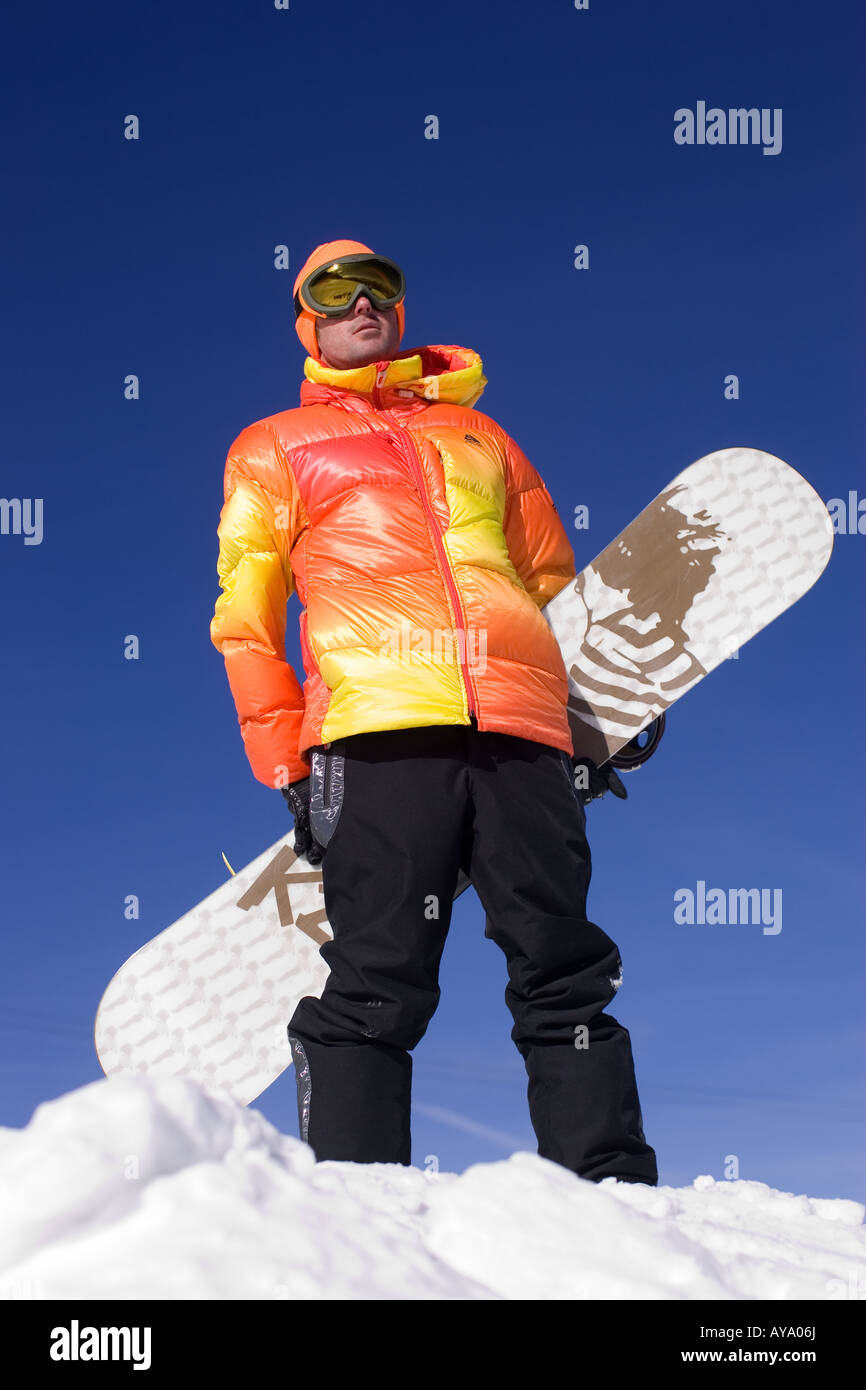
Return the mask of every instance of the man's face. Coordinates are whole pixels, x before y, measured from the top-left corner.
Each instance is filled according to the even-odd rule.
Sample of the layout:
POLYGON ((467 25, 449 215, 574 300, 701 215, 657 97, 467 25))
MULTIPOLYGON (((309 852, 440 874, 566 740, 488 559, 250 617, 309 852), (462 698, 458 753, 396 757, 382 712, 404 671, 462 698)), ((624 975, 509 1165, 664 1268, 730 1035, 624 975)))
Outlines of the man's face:
POLYGON ((363 292, 348 311, 343 315, 316 320, 316 333, 320 352, 327 365, 340 370, 363 366, 381 360, 391 360, 398 347, 400 337, 396 307, 385 311, 378 311, 363 292))

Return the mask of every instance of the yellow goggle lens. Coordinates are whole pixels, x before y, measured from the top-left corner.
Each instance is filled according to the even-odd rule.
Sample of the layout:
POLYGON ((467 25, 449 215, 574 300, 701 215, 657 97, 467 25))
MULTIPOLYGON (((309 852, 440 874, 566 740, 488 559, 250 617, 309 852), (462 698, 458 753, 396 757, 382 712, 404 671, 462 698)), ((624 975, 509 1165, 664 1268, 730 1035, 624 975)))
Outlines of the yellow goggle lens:
POLYGON ((337 263, 326 267, 309 283, 307 292, 312 300, 325 308, 338 308, 346 305, 359 286, 367 287, 381 299, 389 299, 396 295, 400 288, 399 280, 390 268, 375 261, 369 261, 359 264, 342 266, 337 263))

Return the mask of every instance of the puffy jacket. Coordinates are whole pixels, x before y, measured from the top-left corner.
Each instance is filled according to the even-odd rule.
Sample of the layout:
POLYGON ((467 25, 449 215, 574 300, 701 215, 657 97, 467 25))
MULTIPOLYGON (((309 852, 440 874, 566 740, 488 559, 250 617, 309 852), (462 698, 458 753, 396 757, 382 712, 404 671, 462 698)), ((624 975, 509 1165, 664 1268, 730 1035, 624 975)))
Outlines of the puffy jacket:
POLYGON ((478 729, 508 733, 573 752, 566 715, 567 677, 558 644, 540 610, 575 575, 573 552, 548 490, 520 448, 495 421, 472 408, 487 384, 478 353, 456 346, 435 345, 407 350, 388 362, 342 371, 307 357, 300 407, 272 415, 244 429, 228 451, 219 529, 219 594, 210 628, 212 642, 223 655, 253 776, 273 788, 309 774, 308 749, 354 733, 431 725, 467 725, 474 713, 478 729), (285 657, 286 604, 295 590, 301 602, 300 635, 305 675, 303 689, 285 657))

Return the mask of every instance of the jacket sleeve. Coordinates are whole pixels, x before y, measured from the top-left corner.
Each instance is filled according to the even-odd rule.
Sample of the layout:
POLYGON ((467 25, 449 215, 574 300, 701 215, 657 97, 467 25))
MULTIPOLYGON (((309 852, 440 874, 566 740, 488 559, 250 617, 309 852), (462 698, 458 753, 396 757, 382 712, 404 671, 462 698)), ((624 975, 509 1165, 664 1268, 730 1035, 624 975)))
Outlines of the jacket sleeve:
POLYGON ((503 529, 512 562, 527 590, 538 606, 542 609, 576 574, 573 550, 552 498, 539 475, 514 440, 507 436, 506 453, 506 504, 503 521, 503 529))
POLYGON ((210 639, 223 656, 247 757, 256 780, 275 788, 309 775, 309 762, 298 753, 305 701, 302 687, 285 657, 286 604, 295 587, 288 559, 298 522, 297 498, 290 505, 268 493, 255 475, 257 461, 272 469, 275 440, 253 425, 235 440, 226 462, 225 497, 218 528, 219 550, 217 569, 221 590, 210 626, 210 639))

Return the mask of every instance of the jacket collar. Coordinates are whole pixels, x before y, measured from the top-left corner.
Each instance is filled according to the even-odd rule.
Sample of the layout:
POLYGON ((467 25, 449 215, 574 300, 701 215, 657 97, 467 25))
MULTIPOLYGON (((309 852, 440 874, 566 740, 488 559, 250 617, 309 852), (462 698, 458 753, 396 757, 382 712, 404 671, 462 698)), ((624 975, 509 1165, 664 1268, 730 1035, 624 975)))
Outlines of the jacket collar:
POLYGON ((317 404, 342 405, 350 410, 361 408, 366 404, 375 409, 405 409, 411 411, 439 402, 472 406, 478 401, 487 383, 479 353, 454 345, 430 345, 407 350, 391 359, 347 370, 336 369, 308 356, 304 365, 305 380, 301 383, 300 402, 302 406, 317 404))

